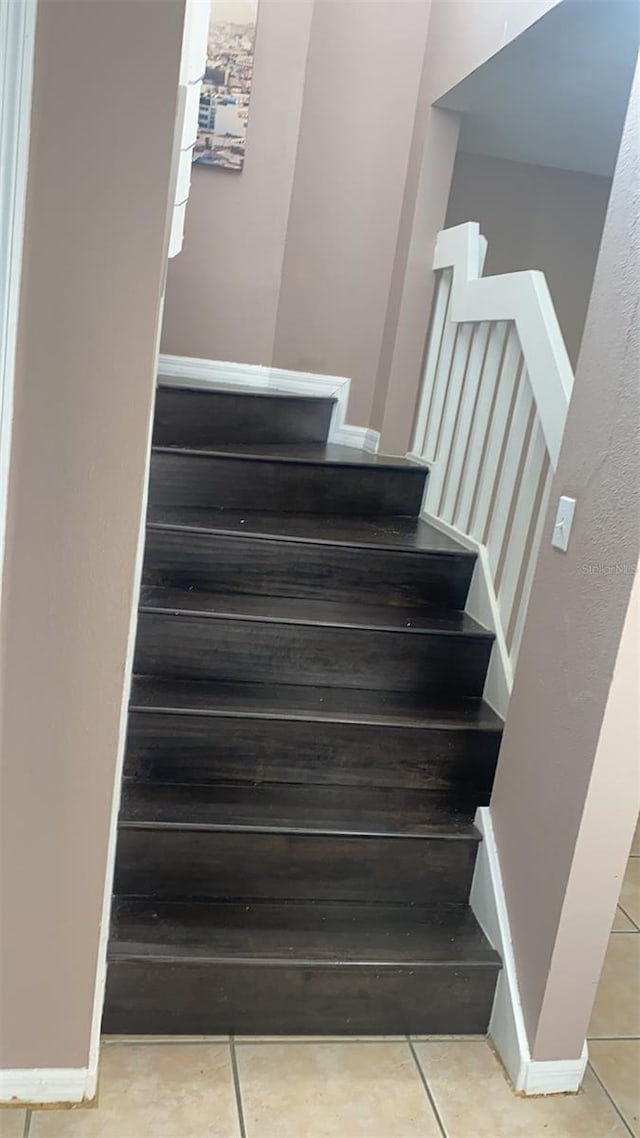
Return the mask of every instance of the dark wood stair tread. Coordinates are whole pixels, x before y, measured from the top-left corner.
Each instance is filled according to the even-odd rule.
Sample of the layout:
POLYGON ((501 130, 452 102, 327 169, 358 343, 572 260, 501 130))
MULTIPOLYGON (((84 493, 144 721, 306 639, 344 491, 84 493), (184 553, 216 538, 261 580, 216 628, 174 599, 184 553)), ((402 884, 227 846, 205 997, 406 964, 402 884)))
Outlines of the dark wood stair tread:
POLYGON ((138 711, 158 711, 271 719, 314 720, 349 724, 388 725, 420 729, 502 731, 503 721, 482 699, 462 698, 448 704, 429 704, 422 693, 373 691, 299 685, 243 684, 182 680, 152 676, 133 676, 130 709, 138 711))
POLYGON ((140 597, 140 609, 147 612, 193 615, 342 628, 350 628, 413 633, 460 634, 491 641, 494 635, 463 611, 453 610, 448 611, 359 604, 291 597, 275 597, 259 595, 210 593, 193 589, 181 589, 163 586, 143 586, 140 597))
POLYGON ((475 559, 475 554, 427 522, 415 517, 352 517, 341 515, 289 514, 274 511, 268 512, 176 506, 158 506, 150 505, 146 522, 149 528, 178 530, 268 538, 284 541, 353 547, 475 559))
POLYGON ((382 904, 234 902, 211 903, 116 897, 114 901, 109 958, 114 959, 137 959, 265 964, 332 965, 410 965, 414 967, 459 964, 480 967, 500 967, 500 959, 484 936, 469 908, 459 906, 431 908, 382 904))
POLYGON ((184 784, 146 781, 124 778, 120 816, 121 827, 317 835, 338 836, 457 839, 477 841, 479 836, 472 822, 474 804, 448 794, 431 794, 410 790, 313 786, 262 784, 184 784))
POLYGON ((288 464, 364 467, 374 467, 384 470, 401 470, 406 473, 414 472, 417 477, 425 478, 427 471, 425 467, 401 456, 376 454, 353 447, 333 443, 323 444, 252 444, 231 443, 202 448, 195 448, 179 446, 154 446, 153 450, 158 453, 181 454, 189 456, 217 457, 231 460, 280 462, 288 464))

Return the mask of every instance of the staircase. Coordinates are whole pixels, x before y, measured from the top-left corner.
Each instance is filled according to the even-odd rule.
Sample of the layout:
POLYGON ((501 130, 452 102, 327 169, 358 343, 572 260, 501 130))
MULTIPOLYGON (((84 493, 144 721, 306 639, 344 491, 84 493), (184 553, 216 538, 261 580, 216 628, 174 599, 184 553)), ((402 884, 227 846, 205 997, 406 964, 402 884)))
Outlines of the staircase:
POLYGON ((326 1034, 483 1033, 487 1027, 500 963, 467 905, 479 836, 473 825, 475 808, 488 802, 503 723, 481 699, 493 636, 463 612, 475 556, 418 518, 428 471, 418 465, 327 443, 333 400, 248 390, 159 388, 150 479, 150 501, 119 829, 103 1031, 121 1034, 326 1034))

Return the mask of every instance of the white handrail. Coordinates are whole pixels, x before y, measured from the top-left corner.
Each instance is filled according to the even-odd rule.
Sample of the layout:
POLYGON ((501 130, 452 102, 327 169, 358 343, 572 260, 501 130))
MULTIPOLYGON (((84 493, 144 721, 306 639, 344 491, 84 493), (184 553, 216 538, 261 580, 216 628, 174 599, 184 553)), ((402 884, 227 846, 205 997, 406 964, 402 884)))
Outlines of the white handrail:
POLYGON ((430 465, 424 508, 428 519, 478 550, 477 567, 466 610, 496 631, 496 642, 484 696, 500 711, 505 713, 544 522, 553 472, 557 465, 573 382, 573 373, 544 275, 536 270, 481 277, 487 246, 477 223, 466 223, 438 234, 433 265, 437 273, 421 395, 417 410, 411 454, 430 465))
POLYGON ((470 222, 440 232, 436 242, 433 269, 453 268, 449 318, 455 323, 513 320, 515 324, 526 364, 532 391, 552 465, 556 467, 574 378, 572 368, 544 274, 534 270, 517 272, 490 277, 481 277, 484 255, 483 242, 478 223, 470 222))

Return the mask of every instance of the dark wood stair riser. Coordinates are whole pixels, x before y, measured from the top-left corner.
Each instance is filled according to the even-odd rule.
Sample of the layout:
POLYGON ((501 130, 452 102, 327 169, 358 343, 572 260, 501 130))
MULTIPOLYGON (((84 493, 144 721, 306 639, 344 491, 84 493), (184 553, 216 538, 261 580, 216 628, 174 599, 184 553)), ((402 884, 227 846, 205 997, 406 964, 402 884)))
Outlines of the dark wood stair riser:
POLYGON ((286 623, 140 611, 134 669, 138 674, 245 682, 272 682, 395 691, 421 691, 435 696, 455 692, 462 696, 481 696, 492 645, 490 637, 453 633, 426 633, 286 623))
POLYGON ((152 453, 149 496, 152 505, 181 505, 220 508, 323 514, 378 515, 417 515, 420 511, 427 474, 424 468, 344 465, 318 462, 281 462, 275 459, 236 458, 224 456, 177 453, 156 450, 152 453))
POLYGON ((401 787, 450 792, 460 797, 476 795, 478 805, 488 802, 500 741, 500 731, 469 728, 408 728, 380 725, 308 721, 301 719, 266 719, 132 711, 129 718, 125 774, 154 781, 202 783, 220 782, 333 784, 346 786, 401 787))
POLYGON ((208 534, 150 528, 145 539, 144 583, 214 591, 287 596, 377 604, 410 605, 426 604, 456 609, 464 609, 475 561, 473 555, 462 552, 458 555, 428 554, 290 541, 228 534, 208 534))
POLYGON ((466 904, 473 874, 477 844, 475 840, 458 838, 416 838, 267 833, 246 831, 232 832, 126 826, 120 828, 116 865, 114 890, 117 895, 222 900, 245 898, 253 900, 404 902, 411 904, 466 904))
POLYGON ((499 956, 490 946, 467 905, 441 908, 375 904, 267 903, 180 901, 115 897, 112 912, 112 939, 109 960, 153 958, 153 954, 185 963, 263 962, 328 965, 371 965, 414 967, 424 965, 500 965, 499 956))
POLYGON ((202 448, 231 443, 324 443, 328 436, 334 404, 333 398, 302 398, 272 393, 258 394, 162 387, 157 391, 153 438, 156 445, 202 448))
POLYGON ((350 1034, 480 1034, 487 1030, 499 967, 495 966, 380 967, 363 965, 347 967, 245 965, 241 964, 196 964, 114 961, 109 964, 103 1032, 115 1034, 350 1034))

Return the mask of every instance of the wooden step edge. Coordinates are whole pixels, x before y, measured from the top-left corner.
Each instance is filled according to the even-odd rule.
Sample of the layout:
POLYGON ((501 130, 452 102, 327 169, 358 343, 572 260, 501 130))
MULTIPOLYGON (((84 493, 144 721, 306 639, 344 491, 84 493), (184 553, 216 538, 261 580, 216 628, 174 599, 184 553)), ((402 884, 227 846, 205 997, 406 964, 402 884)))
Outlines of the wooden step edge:
POLYGON ((169 705, 162 706, 139 704, 133 700, 129 705, 129 711, 138 714, 183 715, 193 717, 226 718, 258 720, 268 722, 308 722, 320 725, 334 724, 343 726, 366 727, 377 729, 402 729, 418 731, 443 731, 479 733, 490 733, 500 736, 503 731, 503 725, 484 723, 476 724, 445 722, 436 719, 419 721, 405 720, 393 717, 372 719, 365 716, 352 715, 348 716, 331 713, 324 714, 318 711, 292 711, 237 709, 227 709, 222 706, 213 708, 187 708, 169 705))
MULTIPOLYGON (((234 461, 262 462, 319 467, 333 467, 357 470, 377 471, 382 473, 397 472, 426 480, 429 472, 427 466, 417 466, 398 456, 374 456, 376 461, 371 461, 371 457, 361 460, 341 458, 336 456, 281 454, 276 451, 277 444, 264 444, 275 447, 273 453, 256 453, 248 443, 247 450, 219 450, 214 446, 204 449, 200 447, 171 446, 154 444, 151 449, 153 454, 165 454, 189 457, 222 459, 234 461)), ((323 444, 309 444, 321 448, 323 444)))
POLYGON ((366 968, 402 970, 453 968, 467 967, 482 970, 501 971, 502 963, 496 952, 495 959, 478 959, 462 957, 454 957, 449 960, 398 959, 382 960, 366 957, 341 960, 330 960, 311 955, 293 956, 239 956, 224 954, 201 955, 187 952, 181 953, 158 950, 151 946, 146 950, 127 948, 127 942, 109 941, 107 957, 108 961, 136 961, 146 963, 177 965, 243 966, 247 967, 308 968, 328 969, 333 971, 366 968))
MULTIPOLYGON (((306 618, 301 615, 271 615, 267 613, 243 613, 228 611, 224 609, 188 608, 163 604, 151 604, 145 600, 141 600, 138 611, 147 615, 177 617, 184 619, 230 620, 247 623, 254 623, 368 632, 422 636, 438 636, 492 643, 495 638, 494 633, 474 622, 475 627, 456 629, 432 627, 415 627, 409 624, 401 625, 387 625, 375 622, 372 618, 368 623, 340 620, 306 618)), ((142 589, 155 588, 159 586, 147 586, 142 589)), ((424 611, 420 610, 419 615, 424 617, 424 611)), ((287 600, 279 597, 272 599, 287 600)), ((408 609, 399 611, 412 612, 408 609)))
MULTIPOLYGON (((373 540, 341 539, 283 534, 268 534, 251 528, 251 512, 247 511, 247 528, 239 529, 226 527, 222 524, 218 526, 210 526, 171 522, 147 521, 146 526, 147 531, 173 533, 189 533, 214 537, 247 538, 251 540, 283 544, 320 546, 380 553, 410 555, 418 557, 461 561, 474 564, 478 556, 475 551, 462 548, 458 550, 419 548, 412 546, 377 542, 373 540)), ((320 520, 323 515, 317 515, 320 520)))
POLYGON ((427 829, 388 830, 381 826, 358 830, 345 825, 312 824, 273 822, 259 823, 239 822, 189 821, 162 819, 131 819, 121 815, 118 822, 118 830, 152 831, 193 833, 271 835, 310 837, 345 838, 359 840, 378 839, 440 841, 460 841, 478 845, 483 838, 471 821, 462 831, 452 832, 444 827, 434 827, 427 829))

